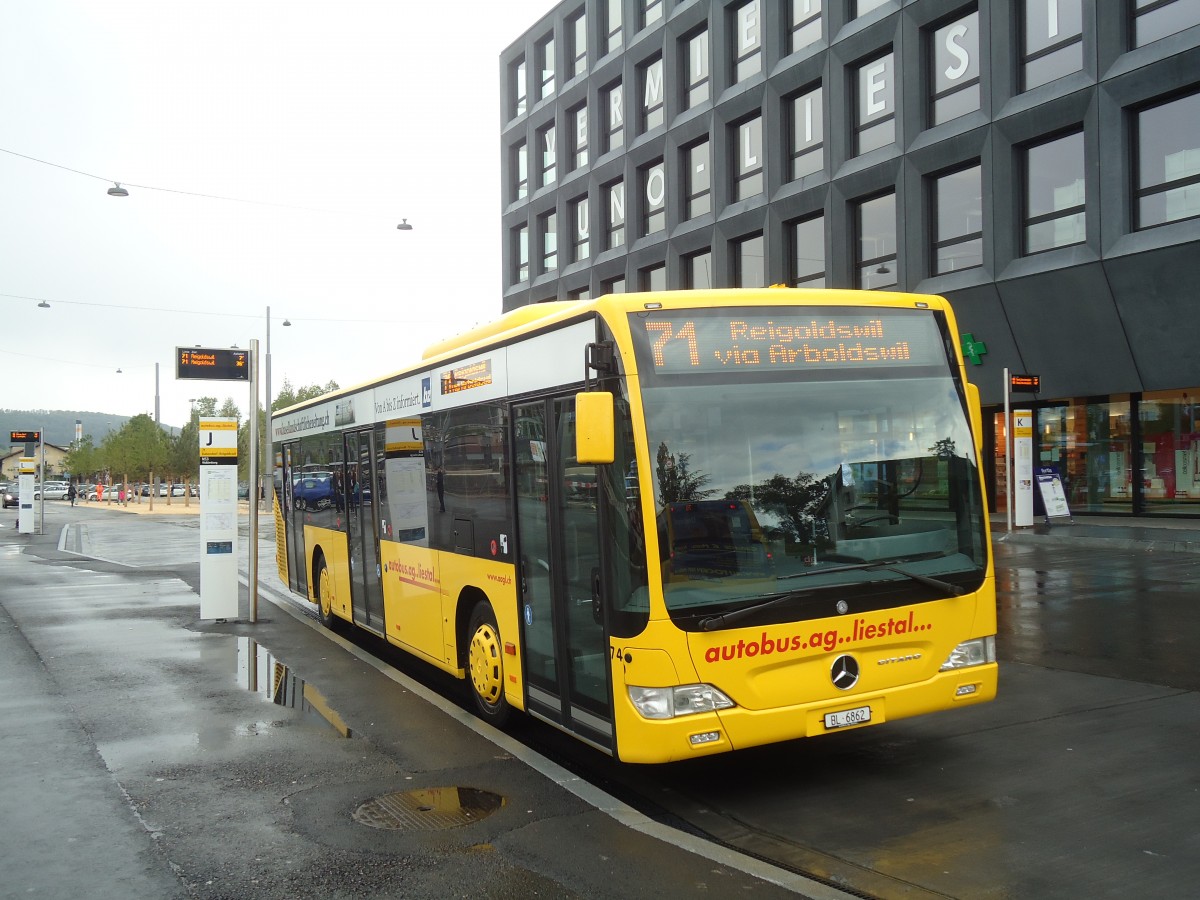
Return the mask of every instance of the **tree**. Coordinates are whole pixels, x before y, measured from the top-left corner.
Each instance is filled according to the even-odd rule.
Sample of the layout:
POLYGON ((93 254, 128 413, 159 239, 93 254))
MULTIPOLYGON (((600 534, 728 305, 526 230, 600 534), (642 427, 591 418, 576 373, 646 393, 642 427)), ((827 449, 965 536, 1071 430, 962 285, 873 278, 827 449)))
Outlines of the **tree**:
POLYGON ((340 389, 338 383, 332 380, 323 386, 315 384, 296 389, 292 386, 289 379, 285 377, 275 399, 269 406, 273 412, 340 389))
POLYGON ((64 461, 67 471, 71 472, 77 479, 82 478, 90 479, 98 472, 104 468, 104 464, 101 451, 95 445, 93 435, 89 434, 73 444, 64 461))
POLYGON ((188 422, 170 442, 167 465, 174 477, 187 481, 195 482, 198 478, 199 460, 198 434, 199 412, 194 412, 188 422))
POLYGON ((711 480, 708 474, 698 474, 690 472, 690 455, 682 452, 676 455, 671 455, 665 442, 660 444, 657 454, 656 476, 658 480, 660 499, 664 503, 702 500, 715 492, 701 489, 711 480))
POLYGON ((827 502, 831 487, 828 479, 817 479, 810 473, 801 472, 793 478, 778 473, 756 485, 741 484, 726 493, 725 499, 749 502, 756 511, 776 519, 780 530, 788 538, 795 541, 812 542, 828 535, 821 513, 827 502))
POLYGON ((149 415, 143 413, 133 417, 119 430, 108 435, 102 445, 105 462, 114 477, 130 477, 136 480, 147 480, 153 471, 161 471, 166 463, 169 448, 167 436, 149 415))

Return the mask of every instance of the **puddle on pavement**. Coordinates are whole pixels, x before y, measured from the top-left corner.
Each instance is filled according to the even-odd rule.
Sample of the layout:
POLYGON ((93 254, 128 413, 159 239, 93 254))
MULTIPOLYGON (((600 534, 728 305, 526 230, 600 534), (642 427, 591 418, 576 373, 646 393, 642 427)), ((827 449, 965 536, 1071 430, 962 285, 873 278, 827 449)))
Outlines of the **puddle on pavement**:
MULTIPOLYGON (((352 730, 316 687, 293 674, 287 664, 278 659, 265 647, 249 637, 237 637, 237 681, 241 687, 259 695, 267 701, 277 705, 301 710, 309 717, 331 728, 344 738, 352 737, 352 730)), ((262 722, 247 727, 256 732, 264 727, 262 722)))

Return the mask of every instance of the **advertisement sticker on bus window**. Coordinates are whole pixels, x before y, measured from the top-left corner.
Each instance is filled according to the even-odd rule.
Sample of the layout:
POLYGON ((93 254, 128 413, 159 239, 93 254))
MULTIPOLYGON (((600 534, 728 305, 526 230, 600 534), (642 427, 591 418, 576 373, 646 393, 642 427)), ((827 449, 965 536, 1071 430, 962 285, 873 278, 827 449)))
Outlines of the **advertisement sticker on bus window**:
POLYGON ((945 365, 946 352, 935 317, 929 310, 834 308, 781 309, 661 310, 634 313, 630 319, 640 370, 664 374, 773 371, 864 369, 945 365))

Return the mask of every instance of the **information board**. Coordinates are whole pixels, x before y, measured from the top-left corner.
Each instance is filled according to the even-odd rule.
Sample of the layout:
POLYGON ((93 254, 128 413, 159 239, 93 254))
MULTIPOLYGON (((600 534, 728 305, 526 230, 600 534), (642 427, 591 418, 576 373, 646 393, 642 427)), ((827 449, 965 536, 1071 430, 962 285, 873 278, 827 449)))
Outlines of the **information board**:
POLYGON ((233 418, 202 418, 199 422, 200 486, 200 619, 234 619, 239 614, 239 587, 237 575, 238 542, 237 473, 237 420, 233 418))
POLYGON ((1069 505, 1062 482, 1060 472, 1056 466, 1043 466, 1038 468, 1036 476, 1037 483, 1043 502, 1047 519, 1056 518, 1071 518, 1069 505))
POLYGON ((249 351, 230 348, 176 347, 176 379, 185 379, 243 381, 250 381, 249 351))

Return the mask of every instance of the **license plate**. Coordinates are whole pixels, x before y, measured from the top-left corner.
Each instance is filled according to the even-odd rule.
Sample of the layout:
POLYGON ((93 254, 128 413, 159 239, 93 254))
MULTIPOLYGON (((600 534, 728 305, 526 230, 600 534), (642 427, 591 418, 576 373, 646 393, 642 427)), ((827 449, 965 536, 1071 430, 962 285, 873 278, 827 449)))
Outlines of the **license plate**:
POLYGON ((827 729, 831 729, 871 722, 871 708, 867 706, 824 714, 824 724, 827 729))

